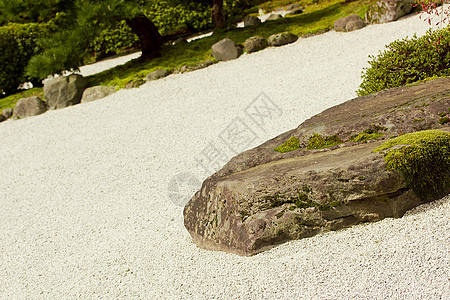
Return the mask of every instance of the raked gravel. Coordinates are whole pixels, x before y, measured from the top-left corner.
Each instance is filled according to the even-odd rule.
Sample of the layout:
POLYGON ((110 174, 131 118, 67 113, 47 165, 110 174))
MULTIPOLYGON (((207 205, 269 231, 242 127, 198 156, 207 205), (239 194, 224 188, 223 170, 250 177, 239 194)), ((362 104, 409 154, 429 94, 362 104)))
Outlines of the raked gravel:
POLYGON ((300 124, 304 120, 328 108, 355 97, 363 67, 367 66, 368 54, 375 54, 394 39, 425 33, 428 25, 416 15, 389 24, 373 25, 351 33, 330 32, 278 48, 272 48, 190 73, 173 75, 131 90, 122 90, 104 99, 43 114, 39 116, 0 124, 0 279, 0 299, 118 299, 350 299, 450 299, 450 197, 411 210, 402 218, 385 220, 287 243, 255 256, 246 257, 197 249, 183 225, 182 195, 191 194, 198 184, 182 182, 189 176, 201 182, 215 169, 205 156, 212 147, 232 155, 222 139, 233 124, 246 124, 256 138, 245 148, 250 148, 300 124), (256 126, 245 112, 248 107, 263 92, 283 113, 275 114, 260 127, 256 126), (197 159, 210 168, 209 172, 202 170, 197 159))

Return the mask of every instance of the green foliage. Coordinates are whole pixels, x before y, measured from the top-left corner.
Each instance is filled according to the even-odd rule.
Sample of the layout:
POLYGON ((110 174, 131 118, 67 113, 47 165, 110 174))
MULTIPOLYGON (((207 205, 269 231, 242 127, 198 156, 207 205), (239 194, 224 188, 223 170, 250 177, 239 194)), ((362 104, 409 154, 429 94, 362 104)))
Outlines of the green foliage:
POLYGON ((388 129, 387 128, 376 125, 372 125, 369 129, 365 130, 361 133, 357 135, 350 137, 350 140, 354 142, 363 142, 365 143, 370 140, 375 139, 384 135, 384 134, 379 131, 385 131, 388 129))
POLYGON ((73 7, 74 1, 72 0, 0 0, 0 25, 4 25, 9 22, 20 23, 42 23, 47 22, 54 18, 58 12, 63 12, 73 7))
POLYGON ((89 44, 87 51, 88 53, 93 54, 97 58, 101 58, 105 57, 109 55, 119 54, 126 49, 133 48, 138 46, 139 39, 132 31, 123 19, 122 21, 118 23, 113 26, 109 25, 100 24, 101 30, 100 34, 93 39, 89 44))
POLYGON ((298 138, 294 137, 290 137, 288 140, 281 145, 275 148, 274 150, 278 152, 283 153, 295 150, 300 148, 300 142, 298 138))
POLYGON ((401 86, 429 78, 450 76, 450 26, 444 29, 433 31, 430 29, 427 34, 418 38, 415 34, 411 40, 405 39, 395 41, 388 45, 386 50, 378 55, 377 57, 371 56, 370 67, 365 69, 365 73, 362 77, 363 81, 357 93, 359 96, 370 94, 384 89, 401 86))
POLYGON ((404 176, 408 186, 413 189, 416 194, 422 198, 426 198, 430 196, 439 196, 450 188, 450 133, 437 130, 429 130, 406 134, 388 141, 374 150, 374 152, 379 152, 385 150, 389 150, 385 156, 385 160, 388 169, 394 169, 400 171, 404 176), (391 149, 391 148, 399 145, 402 147, 391 149))
POLYGON ((203 30, 211 26, 211 9, 208 5, 189 1, 189 2, 180 1, 177 5, 173 5, 173 1, 169 0, 162 1, 155 1, 148 4, 145 8, 145 14, 158 28, 161 34, 164 35, 173 34, 181 32, 181 33, 195 29, 198 30, 203 30))
POLYGON ((78 66, 82 65, 87 52, 88 41, 80 38, 81 36, 90 34, 86 28, 75 27, 74 29, 53 33, 51 37, 41 39, 39 42, 40 47, 45 50, 31 58, 26 69, 28 76, 39 78, 44 78, 50 75, 67 71, 75 70, 78 66))
POLYGON ((48 26, 41 24, 29 23, 31 24, 11 24, 0 28, 0 91, 3 91, 7 95, 16 91, 19 85, 29 80, 33 81, 41 78, 38 76, 26 76, 25 72, 25 68, 30 58, 38 52, 40 48, 37 42, 38 38, 45 36, 48 32, 48 26))
POLYGON ((307 149, 311 150, 312 149, 321 149, 331 147, 343 143, 343 141, 336 135, 323 137, 319 134, 315 133, 309 138, 307 149))

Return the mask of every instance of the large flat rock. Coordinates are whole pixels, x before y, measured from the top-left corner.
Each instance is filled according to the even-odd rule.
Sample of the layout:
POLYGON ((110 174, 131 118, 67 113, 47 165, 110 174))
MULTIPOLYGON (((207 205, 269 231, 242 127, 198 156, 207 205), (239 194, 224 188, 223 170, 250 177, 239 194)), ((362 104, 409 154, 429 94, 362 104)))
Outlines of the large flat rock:
POLYGON ((450 77, 406 87, 397 88, 354 99, 329 109, 304 122, 300 126, 235 157, 221 170, 209 177, 186 206, 184 212, 185 226, 198 246, 206 249, 227 251, 241 255, 253 255, 285 241, 307 237, 323 232, 344 228, 358 223, 377 221, 387 217, 400 217, 408 210, 422 203, 436 199, 439 195, 431 197, 420 197, 408 186, 402 173, 394 169, 387 169, 383 152, 372 152, 375 148, 384 143, 387 139, 407 133, 430 129, 439 129, 450 133, 449 123, 439 122, 444 112, 450 113, 450 77), (277 152, 273 150, 291 137, 299 138, 300 144, 306 145, 313 134, 328 136, 337 135, 344 143, 323 149, 309 150, 305 147, 285 153, 277 152), (350 138, 370 128, 382 128, 380 136, 363 143, 353 142, 350 138))

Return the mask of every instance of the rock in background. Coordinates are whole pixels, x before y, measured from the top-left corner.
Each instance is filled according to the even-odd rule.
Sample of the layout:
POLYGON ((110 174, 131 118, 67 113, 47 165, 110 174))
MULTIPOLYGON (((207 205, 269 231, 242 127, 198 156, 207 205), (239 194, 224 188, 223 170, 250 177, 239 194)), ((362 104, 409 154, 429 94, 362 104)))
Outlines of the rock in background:
POLYGON ((185 226, 198 246, 205 249, 226 251, 242 255, 252 255, 289 240, 307 237, 323 232, 344 228, 358 223, 377 221, 387 217, 400 217, 408 210, 422 203, 434 200, 443 195, 420 198, 408 187, 402 174, 396 170, 387 170, 383 153, 371 152, 388 138, 423 130, 434 129, 450 131, 450 126, 439 122, 443 114, 449 115, 450 99, 450 78, 443 78, 407 87, 401 87, 354 99, 329 109, 307 120, 298 127, 243 153, 236 156, 219 171, 204 181, 202 187, 189 202, 184 209, 185 226), (298 138, 298 145, 306 145, 316 134, 325 137, 338 136, 344 143, 322 149, 308 149, 304 147, 285 153, 273 151, 292 137, 298 138))
POLYGON ((268 44, 271 46, 280 46, 295 42, 296 41, 298 40, 298 36, 288 32, 284 32, 276 34, 270 36, 268 39, 268 44))
POLYGON ((48 81, 44 85, 44 96, 50 109, 58 109, 66 107, 80 103, 83 92, 88 86, 87 80, 83 76, 79 75, 68 75, 70 76, 58 77, 48 81))
POLYGON ((243 50, 238 46, 231 39, 227 38, 226 38, 216 43, 212 46, 212 56, 216 59, 220 61, 225 61, 235 59, 239 57, 243 52, 243 50))
POLYGON ((334 27, 335 31, 339 31, 346 32, 357 30, 362 28, 366 26, 365 23, 360 16, 359 16, 355 14, 336 20, 334 23, 334 27))
POLYGON ((257 17, 253 16, 247 16, 243 19, 244 25, 244 27, 247 27, 256 26, 260 24, 261 24, 261 20, 257 17))
POLYGON ((394 21, 407 14, 411 12, 414 1, 410 0, 383 0, 377 2, 369 7, 365 17, 367 23, 371 24, 374 23, 385 23, 389 22, 394 21))
POLYGON ((19 119, 27 117, 34 116, 41 114, 47 111, 47 107, 46 103, 42 101, 39 97, 34 96, 32 97, 26 98, 22 98, 17 101, 15 108, 12 115, 13 119, 19 119))
POLYGON ((255 37, 251 37, 244 42, 244 48, 247 53, 251 53, 254 52, 259 51, 266 48, 268 46, 267 42, 263 37, 259 36, 253 36, 255 37))
POLYGON ((91 102, 96 100, 101 99, 112 94, 116 91, 115 87, 107 86, 94 86, 96 87, 91 87, 84 90, 81 101, 81 103, 91 102))
POLYGON ((148 74, 145 79, 147 81, 157 80, 158 79, 163 78, 171 74, 171 72, 165 69, 158 69, 148 74))

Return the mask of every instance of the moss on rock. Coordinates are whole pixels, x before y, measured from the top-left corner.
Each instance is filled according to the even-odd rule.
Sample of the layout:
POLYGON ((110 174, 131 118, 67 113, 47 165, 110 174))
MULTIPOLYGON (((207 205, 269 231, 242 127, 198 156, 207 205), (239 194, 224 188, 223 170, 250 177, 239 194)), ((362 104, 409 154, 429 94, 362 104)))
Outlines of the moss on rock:
POLYGON ((385 156, 385 161, 388 169, 394 169, 400 171, 403 175, 409 188, 412 188, 417 195, 423 199, 433 196, 441 196, 450 186, 450 133, 437 130, 426 130, 403 135, 388 141, 375 149, 374 152, 378 152, 388 150, 385 156))
POLYGON ((288 140, 281 145, 275 148, 274 150, 279 152, 282 153, 283 153, 295 150, 300 148, 300 141, 298 138, 294 137, 290 137, 288 140))
POLYGON ((343 141, 336 135, 323 137, 319 134, 315 133, 310 137, 308 142, 307 149, 321 149, 331 147, 343 143, 343 141))

